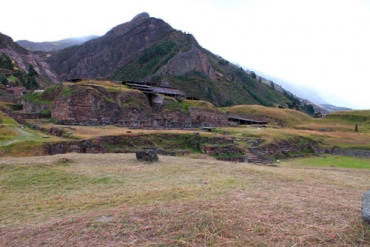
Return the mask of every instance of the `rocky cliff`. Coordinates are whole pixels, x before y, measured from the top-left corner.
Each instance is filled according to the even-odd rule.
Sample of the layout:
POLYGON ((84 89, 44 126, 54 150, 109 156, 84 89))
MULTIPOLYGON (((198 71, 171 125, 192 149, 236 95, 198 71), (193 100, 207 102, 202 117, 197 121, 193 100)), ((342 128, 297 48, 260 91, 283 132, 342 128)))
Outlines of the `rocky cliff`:
POLYGON ((216 72, 209 62, 206 54, 200 49, 194 46, 188 51, 184 52, 180 52, 173 57, 169 62, 158 70, 153 76, 161 76, 166 74, 170 74, 174 76, 180 76, 192 71, 196 71, 203 74, 207 76, 213 80, 217 80, 216 72))
POLYGON ((43 77, 38 81, 41 86, 46 86, 50 83, 54 84, 59 82, 59 77, 56 75, 45 61, 45 60, 36 54, 34 54, 20 46, 12 40, 12 38, 0 33, 0 54, 4 54, 12 59, 15 66, 15 70, 21 70, 27 73, 31 64, 38 74, 43 77))

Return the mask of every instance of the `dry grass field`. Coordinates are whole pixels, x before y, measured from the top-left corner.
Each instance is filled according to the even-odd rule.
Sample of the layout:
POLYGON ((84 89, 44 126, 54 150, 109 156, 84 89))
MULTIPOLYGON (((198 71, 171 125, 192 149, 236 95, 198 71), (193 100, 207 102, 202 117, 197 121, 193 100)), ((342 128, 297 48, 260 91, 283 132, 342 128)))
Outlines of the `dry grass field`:
POLYGON ((118 135, 133 136, 163 133, 184 135, 195 132, 208 136, 221 136, 234 139, 241 148, 248 145, 245 139, 262 139, 269 142, 299 138, 303 140, 313 140, 323 147, 333 147, 370 149, 370 112, 335 113, 323 119, 313 119, 298 111, 253 107, 233 107, 232 112, 243 112, 257 116, 269 116, 276 120, 265 128, 242 126, 234 128, 215 128, 212 132, 181 130, 156 130, 130 129, 111 126, 59 126, 49 119, 26 120, 31 126, 35 124, 48 129, 52 127, 64 128, 70 133, 62 138, 48 136, 29 127, 24 127, 0 112, 0 246, 370 246, 370 227, 364 224, 361 215, 362 195, 370 188, 370 160, 347 157, 333 156, 310 157, 302 159, 283 160, 277 167, 258 166, 246 163, 231 163, 218 161, 204 154, 195 152, 185 157, 172 157, 160 156, 159 163, 146 163, 137 161, 134 154, 67 154, 33 157, 35 150, 46 143, 118 135), (358 133, 353 127, 358 123, 358 133), (279 126, 284 121, 287 127, 279 126))
POLYGON ((161 157, 159 163, 145 163, 137 161, 134 154, 63 154, 51 156, 20 158, 0 158, 0 246, 7 246, 370 246, 370 228, 363 223, 361 215, 361 200, 363 193, 369 189, 370 179, 370 170, 329 167, 315 167, 292 160, 281 162, 278 167, 259 166, 246 163, 228 163, 200 157, 161 157))

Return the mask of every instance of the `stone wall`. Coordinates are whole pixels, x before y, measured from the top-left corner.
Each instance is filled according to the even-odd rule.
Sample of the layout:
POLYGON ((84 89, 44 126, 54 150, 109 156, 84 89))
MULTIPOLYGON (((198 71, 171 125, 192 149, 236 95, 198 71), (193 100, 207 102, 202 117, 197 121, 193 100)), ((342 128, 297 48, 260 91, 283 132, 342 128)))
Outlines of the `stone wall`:
POLYGON ((144 128, 195 128, 206 127, 227 126, 228 124, 226 115, 216 110, 209 110, 205 109, 191 108, 188 113, 179 110, 171 111, 164 112, 164 113, 157 114, 161 116, 159 119, 155 114, 151 119, 147 120, 134 120, 125 118, 118 121, 118 125, 123 127, 144 128))
POLYGON ((4 107, 0 107, 1 112, 2 111, 15 120, 19 123, 24 125, 27 124, 24 119, 37 119, 50 117, 50 115, 49 114, 35 113, 28 113, 13 111, 8 109, 4 107))
POLYGON ((190 115, 190 122, 191 122, 202 127, 210 127, 223 126, 227 126, 228 124, 228 120, 227 115, 217 110, 207 109, 191 108, 189 109, 190 115))
POLYGON ((243 155, 245 152, 241 149, 237 147, 234 145, 211 145, 207 144, 205 145, 201 145, 200 148, 203 153, 213 156, 221 155, 243 155))
POLYGON ((144 94, 135 91, 115 93, 109 93, 104 87, 73 85, 69 85, 70 89, 73 93, 69 94, 61 94, 54 100, 51 108, 52 118, 58 119, 60 124, 74 124, 87 125, 110 124, 114 124, 123 119, 130 121, 146 121, 150 119, 151 109, 148 99, 144 94))
POLYGON ((276 141, 263 146, 254 148, 254 150, 260 154, 270 157, 280 158, 289 157, 302 156, 306 153, 307 154, 313 154, 313 153, 317 154, 324 153, 325 149, 321 148, 313 141, 302 140, 301 138, 295 138, 288 140, 276 141))
POLYGON ((45 92, 45 97, 52 98, 53 103, 49 105, 32 102, 23 101, 25 112, 39 113, 48 109, 51 111, 51 117, 58 120, 58 124, 73 125, 89 125, 116 124, 120 126, 136 128, 190 128, 209 127, 228 126, 228 119, 226 114, 221 112, 217 109, 188 108, 188 110, 184 110, 181 104, 174 99, 164 100, 165 98, 161 96, 152 96, 153 104, 151 107, 148 97, 141 92, 133 90, 113 92, 102 86, 92 85, 70 84, 63 84, 59 89, 51 90, 53 92, 45 92))
POLYGON ((22 99, 20 102, 23 106, 23 110, 27 113, 40 113, 44 111, 44 110, 48 110, 50 109, 50 105, 40 103, 36 102, 32 102, 28 101, 22 99))
POLYGON ((370 150, 351 149, 343 149, 338 147, 334 147, 329 151, 331 154, 347 156, 363 158, 370 158, 370 150))
POLYGON ((107 153, 107 151, 101 143, 93 143, 92 141, 88 140, 82 140, 84 141, 70 142, 69 142, 47 143, 43 148, 43 150, 42 154, 45 155, 50 155, 66 153, 74 152, 77 153, 107 153))

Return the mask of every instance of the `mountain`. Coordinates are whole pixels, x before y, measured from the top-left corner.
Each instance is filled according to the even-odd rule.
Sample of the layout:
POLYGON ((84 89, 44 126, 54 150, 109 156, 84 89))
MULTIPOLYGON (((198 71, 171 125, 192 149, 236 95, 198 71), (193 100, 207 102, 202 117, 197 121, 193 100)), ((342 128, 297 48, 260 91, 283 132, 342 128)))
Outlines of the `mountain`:
POLYGON ((72 38, 64 39, 59 41, 43 42, 34 42, 26 40, 20 40, 15 42, 19 44, 19 45, 26 49, 30 51, 40 51, 49 52, 54 51, 61 50, 68 47, 81 44, 85 42, 100 37, 96 35, 89 35, 91 36, 87 36, 76 38, 72 38))
POLYGON ((342 111, 350 111, 353 109, 345 107, 340 107, 329 104, 320 104, 320 106, 321 106, 329 112, 342 111))
MULTIPOLYGON (((10 39, 3 51, 22 71, 29 74, 30 64, 40 77, 51 83, 58 83, 72 79, 104 79, 113 81, 148 82, 152 85, 178 88, 190 98, 196 98, 213 103, 217 107, 245 104, 251 104, 278 107, 288 107, 302 110, 312 114, 312 107, 301 102, 291 93, 272 83, 265 83, 253 73, 251 73, 204 48, 199 44, 193 35, 175 29, 161 19, 151 17, 146 13, 141 13, 128 22, 119 25, 111 29, 104 35, 81 44, 50 52, 36 51, 32 53, 10 39)), ((46 84, 39 83, 40 87, 44 87, 46 84)))
POLYGON ((327 104, 326 100, 325 100, 313 90, 304 86, 296 84, 292 82, 278 78, 274 76, 269 75, 263 72, 254 70, 254 71, 257 75, 262 77, 280 86, 286 90, 303 99, 309 100, 311 102, 317 104, 327 104))
POLYGON ((11 83, 18 86, 22 85, 29 89, 32 89, 49 86, 59 82, 59 78, 50 68, 43 58, 27 50, 14 42, 12 38, 0 33, 0 75, 2 78, 1 84, 6 84, 11 83))
POLYGON ((59 77, 63 81, 76 78, 95 79, 99 78, 117 81, 140 81, 151 82, 157 85, 176 87, 186 93, 188 97, 197 98, 211 102, 217 106, 226 106, 238 104, 257 104, 269 106, 279 106, 293 105, 292 100, 283 93, 276 90, 271 86, 261 83, 254 76, 249 74, 242 68, 233 64, 202 47, 192 35, 175 29, 161 19, 151 17, 146 13, 141 13, 128 22, 114 27, 103 36, 86 42, 78 46, 73 46, 53 53, 45 59, 52 69, 59 77))
POLYGON ((260 71, 254 71, 258 74, 257 77, 262 77, 262 82, 268 82, 268 84, 273 83, 275 84, 275 88, 277 87, 281 87, 281 90, 286 90, 292 93, 298 98, 305 104, 312 104, 316 112, 320 112, 324 114, 337 111, 348 111, 353 109, 346 107, 341 107, 330 104, 325 100, 315 91, 311 89, 301 85, 296 84, 292 82, 275 77, 264 73, 260 71))

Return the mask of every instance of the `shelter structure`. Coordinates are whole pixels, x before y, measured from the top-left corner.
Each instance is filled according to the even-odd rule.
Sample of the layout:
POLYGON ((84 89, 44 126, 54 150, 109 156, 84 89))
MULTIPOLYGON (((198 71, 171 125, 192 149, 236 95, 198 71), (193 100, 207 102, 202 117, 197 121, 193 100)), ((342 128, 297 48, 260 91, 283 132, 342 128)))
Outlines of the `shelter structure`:
POLYGON ((150 95, 154 95, 159 94, 176 98, 176 99, 181 100, 185 99, 186 97, 185 93, 175 88, 163 87, 154 86, 145 84, 146 83, 126 83, 131 89, 135 89, 140 91, 149 96, 150 95))
POLYGON ((269 122, 268 121, 264 121, 260 120, 250 119, 234 116, 228 116, 228 121, 230 122, 237 123, 237 125, 265 125, 269 122))

